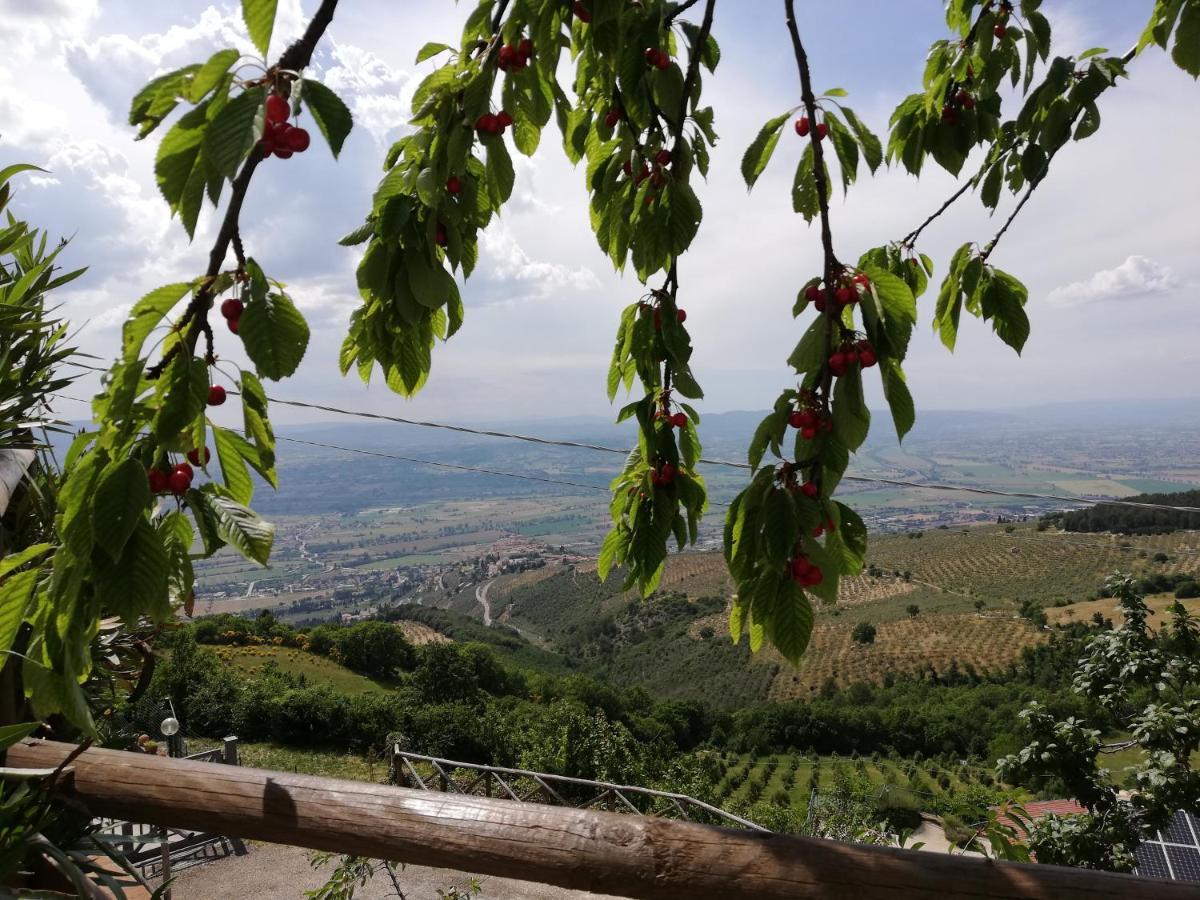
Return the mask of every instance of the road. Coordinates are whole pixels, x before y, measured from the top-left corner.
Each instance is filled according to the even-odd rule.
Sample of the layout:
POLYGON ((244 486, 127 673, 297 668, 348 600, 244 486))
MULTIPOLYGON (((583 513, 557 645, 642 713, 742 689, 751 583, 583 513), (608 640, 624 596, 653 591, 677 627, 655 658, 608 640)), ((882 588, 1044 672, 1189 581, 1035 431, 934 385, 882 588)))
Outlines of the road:
POLYGON ((492 621, 490 604, 487 595, 490 587, 493 581, 487 581, 476 587, 476 598, 483 610, 483 622, 485 626, 491 627, 492 621))

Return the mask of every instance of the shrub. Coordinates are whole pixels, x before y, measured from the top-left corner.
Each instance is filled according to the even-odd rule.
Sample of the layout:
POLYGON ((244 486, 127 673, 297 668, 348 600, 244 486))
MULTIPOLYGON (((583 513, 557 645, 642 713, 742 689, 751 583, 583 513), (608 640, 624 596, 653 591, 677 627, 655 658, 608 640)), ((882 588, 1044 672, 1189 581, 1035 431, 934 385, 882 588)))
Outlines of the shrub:
POLYGON ((861 644, 870 644, 874 643, 876 636, 876 628, 872 624, 865 622, 861 622, 854 627, 851 635, 853 640, 861 644))

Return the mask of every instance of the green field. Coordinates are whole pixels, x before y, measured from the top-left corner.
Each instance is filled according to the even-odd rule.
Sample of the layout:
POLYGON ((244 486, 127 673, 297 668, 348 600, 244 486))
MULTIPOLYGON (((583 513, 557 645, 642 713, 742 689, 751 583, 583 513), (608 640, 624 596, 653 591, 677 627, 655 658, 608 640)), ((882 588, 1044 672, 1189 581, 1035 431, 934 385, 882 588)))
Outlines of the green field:
POLYGON ((253 673, 272 662, 285 672, 302 676, 309 682, 315 684, 327 684, 337 690, 349 695, 357 695, 373 691, 386 690, 387 686, 350 670, 329 659, 298 649, 275 646, 216 646, 212 648, 222 660, 248 673, 253 673))

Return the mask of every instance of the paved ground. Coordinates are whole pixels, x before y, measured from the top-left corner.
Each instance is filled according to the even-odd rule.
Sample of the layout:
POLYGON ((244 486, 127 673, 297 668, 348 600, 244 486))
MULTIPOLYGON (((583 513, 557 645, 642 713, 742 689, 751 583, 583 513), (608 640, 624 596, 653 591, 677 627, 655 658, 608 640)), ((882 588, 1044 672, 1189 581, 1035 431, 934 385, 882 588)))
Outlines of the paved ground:
MULTIPOLYGON (((232 898, 267 898, 271 900, 303 900, 304 892, 324 884, 335 863, 314 871, 309 864, 310 851, 280 845, 252 843, 246 856, 234 856, 186 869, 173 881, 173 900, 228 900, 232 898)), ((582 900, 601 896, 590 893, 550 887, 538 884, 476 875, 481 885, 480 900, 582 900)), ((423 867, 409 866, 399 871, 399 879, 405 900, 437 900, 439 889, 466 888, 472 876, 461 872, 423 867)), ((354 896, 366 900, 397 897, 387 876, 380 873, 354 896)))

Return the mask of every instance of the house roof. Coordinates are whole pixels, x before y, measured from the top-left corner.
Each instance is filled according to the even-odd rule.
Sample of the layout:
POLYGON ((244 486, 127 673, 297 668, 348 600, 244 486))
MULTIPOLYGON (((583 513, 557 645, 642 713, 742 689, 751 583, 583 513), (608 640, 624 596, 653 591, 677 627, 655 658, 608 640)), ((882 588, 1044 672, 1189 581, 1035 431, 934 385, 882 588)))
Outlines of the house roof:
MULTIPOLYGON (((1045 801, 1036 801, 1022 805, 1031 820, 1037 820, 1049 814, 1062 815, 1079 815, 1087 812, 1086 808, 1075 800, 1071 799, 1057 799, 1045 801)), ((1015 828, 1023 840, 1027 836, 1025 831, 1017 822, 1005 815, 1000 815, 997 822, 1015 828)))

